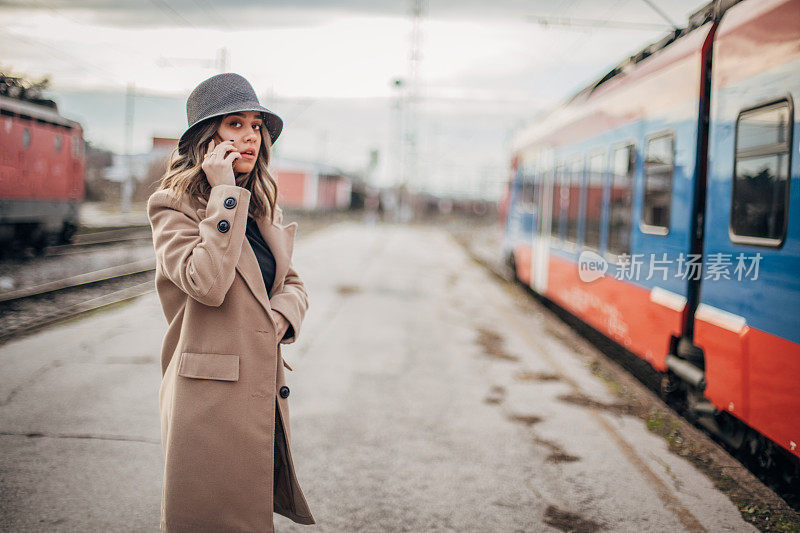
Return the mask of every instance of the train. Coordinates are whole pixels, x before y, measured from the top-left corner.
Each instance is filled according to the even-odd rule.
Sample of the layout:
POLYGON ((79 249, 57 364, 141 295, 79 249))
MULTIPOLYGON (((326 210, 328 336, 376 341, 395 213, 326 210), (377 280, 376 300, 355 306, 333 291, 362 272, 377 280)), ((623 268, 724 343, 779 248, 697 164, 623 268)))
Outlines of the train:
POLYGON ((688 418, 707 428, 731 448, 796 485, 800 480, 800 240, 800 130, 794 102, 800 95, 800 0, 715 0, 692 14, 687 25, 625 60, 564 103, 516 131, 511 144, 509 184, 502 205, 503 236, 502 253, 519 282, 623 348, 658 376, 661 390, 688 418))
POLYGON ((61 116, 54 102, 25 93, 17 79, 3 76, 0 85, 4 90, 0 92, 0 242, 3 252, 27 246, 39 251, 52 244, 64 244, 69 242, 79 226, 79 209, 84 196, 85 153, 82 126, 78 123, 61 116))

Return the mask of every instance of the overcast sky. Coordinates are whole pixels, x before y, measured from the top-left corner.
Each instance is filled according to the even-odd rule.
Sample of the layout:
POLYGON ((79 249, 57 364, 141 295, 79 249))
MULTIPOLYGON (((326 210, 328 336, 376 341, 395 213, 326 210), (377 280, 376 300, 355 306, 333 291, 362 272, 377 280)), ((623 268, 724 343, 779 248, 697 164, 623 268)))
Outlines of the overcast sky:
MULTIPOLYGON (((132 82, 137 89, 133 152, 146 150, 153 135, 178 136, 186 126, 185 99, 196 84, 217 72, 213 62, 223 47, 229 55, 229 69, 248 77, 264 103, 283 117, 287 125, 276 147, 282 156, 327 162, 353 171, 365 167, 370 149, 380 150, 380 164, 373 178, 383 185, 397 180, 399 131, 392 101, 398 96, 390 81, 408 76, 411 35, 411 1, 321 0, 215 2, 210 0, 0 0, 0 68, 34 77, 49 76, 61 113, 82 122, 87 140, 116 151, 124 151, 124 88, 132 82)), ((420 102, 417 121, 419 171, 411 183, 434 191, 455 190, 494 196, 507 176, 508 141, 513 129, 607 72, 616 63, 667 33, 670 19, 681 27, 691 13, 706 3, 695 0, 654 0, 665 18, 641 0, 493 0, 427 0, 421 25, 420 102), (653 25, 647 29, 611 29, 602 27, 539 25, 534 16, 622 21, 653 25)))

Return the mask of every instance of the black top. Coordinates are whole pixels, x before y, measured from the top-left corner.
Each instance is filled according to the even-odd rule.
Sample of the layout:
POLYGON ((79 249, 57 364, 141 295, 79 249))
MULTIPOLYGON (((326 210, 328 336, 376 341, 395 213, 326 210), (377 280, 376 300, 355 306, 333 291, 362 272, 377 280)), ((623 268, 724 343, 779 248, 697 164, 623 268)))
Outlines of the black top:
POLYGON ((255 254, 259 264, 266 289, 268 294, 275 280, 276 270, 276 263, 273 255, 262 235, 255 220, 248 216, 245 234, 255 254))

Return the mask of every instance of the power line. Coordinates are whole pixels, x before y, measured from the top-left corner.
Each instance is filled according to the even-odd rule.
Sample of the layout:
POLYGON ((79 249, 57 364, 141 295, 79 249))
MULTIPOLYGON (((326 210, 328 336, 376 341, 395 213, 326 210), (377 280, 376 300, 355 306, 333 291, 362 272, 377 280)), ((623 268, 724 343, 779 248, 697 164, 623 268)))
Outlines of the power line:
POLYGON ((418 146, 419 137, 418 120, 420 97, 420 78, 419 73, 422 54, 422 20, 424 16, 426 0, 411 0, 410 13, 412 20, 412 25, 409 60, 409 82, 407 88, 406 98, 404 143, 407 150, 403 180, 403 184, 419 187, 418 146), (410 178, 414 182, 409 184, 410 178))
MULTIPOLYGON (((88 24, 82 20, 69 15, 54 7, 48 5, 38 0, 28 0, 41 9, 45 9, 51 12, 57 16, 67 20, 73 23, 88 29, 95 29, 89 24, 88 24)), ((124 49, 111 42, 105 41, 103 45, 113 48, 124 55, 134 54, 144 59, 152 60, 152 58, 141 53, 134 49, 124 49)))
POLYGON ((185 25, 189 26, 195 29, 198 29, 194 24, 169 5, 166 0, 151 0, 151 3, 160 9, 163 13, 171 13, 174 18, 180 21, 185 25))
POLYGON ((676 23, 675 23, 668 17, 664 11, 659 8, 650 0, 641 0, 659 14, 660 16, 670 24, 673 30, 677 30, 679 29, 676 23))
POLYGON ((201 0, 193 0, 196 5, 208 15, 212 20, 219 21, 224 25, 227 30, 231 30, 233 29, 227 19, 220 14, 215 8, 213 4, 207 0, 199 1, 201 0))
POLYGON ((544 26, 554 25, 557 26, 579 26, 597 28, 613 28, 624 29, 647 30, 657 30, 672 29, 672 27, 661 24, 621 21, 560 17, 553 17, 534 15, 529 15, 527 18, 544 26))
MULTIPOLYGON (((567 66, 563 60, 566 56, 570 55, 579 48, 596 33, 593 29, 577 41, 567 50, 562 51, 558 59, 559 68, 552 76, 554 79, 560 76, 567 66)), ((604 17, 606 20, 613 19, 613 15, 619 10, 626 0, 618 0, 614 5, 609 8, 604 17)))
POLYGON ((122 83, 115 74, 96 65, 88 62, 55 46, 40 40, 31 37, 10 32, 5 29, 0 28, 0 33, 4 33, 14 40, 20 42, 24 42, 47 49, 52 52, 57 56, 61 56, 61 60, 74 66, 76 63, 82 65, 84 69, 92 69, 99 73, 103 74, 106 78, 111 80, 114 84, 122 83))

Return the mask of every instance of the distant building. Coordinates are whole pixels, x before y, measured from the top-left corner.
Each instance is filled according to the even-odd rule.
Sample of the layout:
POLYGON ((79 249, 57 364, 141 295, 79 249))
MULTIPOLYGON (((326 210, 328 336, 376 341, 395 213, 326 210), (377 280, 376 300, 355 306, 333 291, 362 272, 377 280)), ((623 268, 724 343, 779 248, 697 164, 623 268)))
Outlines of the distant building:
MULTIPOLYGON (((279 205, 286 207, 314 210, 325 210, 346 209, 350 207, 352 188, 352 180, 339 169, 334 166, 276 157, 270 164, 270 172, 278 183, 279 196, 278 201, 279 205)), ((134 186, 133 197, 137 200, 145 199, 155 188, 156 184, 165 171, 171 153, 177 146, 178 140, 173 138, 153 137, 152 146, 149 152, 138 154, 113 154, 111 166, 106 167, 103 172, 105 179, 111 182, 123 183, 132 176, 134 186)))
POLYGON ((270 167, 270 171, 278 183, 279 194, 278 199, 279 205, 305 209, 346 209, 350 207, 352 184, 350 179, 338 168, 328 165, 281 158, 275 158, 270 167))
POLYGON ((137 154, 113 154, 111 166, 104 169, 104 178, 110 182, 116 182, 121 184, 121 196, 127 195, 135 201, 144 201, 155 189, 158 182, 166 170, 171 152, 177 147, 178 139, 158 137, 153 137, 152 146, 148 152, 137 154))
POLYGON ((152 147, 151 152, 159 152, 167 155, 171 154, 174 149, 178 147, 178 139, 173 138, 153 137, 152 142, 152 147))
POLYGON ((178 139, 157 137, 153 137, 150 151, 138 154, 112 154, 113 161, 111 166, 105 169, 105 178, 111 181, 125 181, 128 177, 132 177, 137 181, 142 181, 150 177, 151 169, 154 165, 159 166, 160 173, 164 173, 160 167, 166 168, 166 163, 173 149, 177 147, 178 139))

